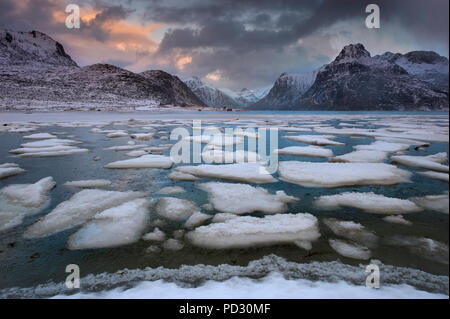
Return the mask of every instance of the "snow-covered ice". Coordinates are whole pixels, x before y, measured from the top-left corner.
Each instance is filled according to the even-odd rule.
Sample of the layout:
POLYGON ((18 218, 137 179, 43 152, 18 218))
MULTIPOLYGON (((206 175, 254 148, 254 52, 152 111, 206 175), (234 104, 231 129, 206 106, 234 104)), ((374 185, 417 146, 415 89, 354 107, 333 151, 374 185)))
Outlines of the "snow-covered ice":
POLYGON ((171 220, 178 221, 186 219, 194 213, 200 211, 200 208, 196 204, 191 201, 185 199, 181 199, 173 197, 163 197, 158 200, 156 207, 156 212, 161 216, 171 220))
POLYGON ((388 157, 388 153, 383 151, 371 150, 359 150, 342 155, 330 158, 329 161, 332 162, 350 162, 371 163, 375 163, 384 162, 388 157))
POLYGON ((258 163, 237 163, 235 164, 213 165, 204 164, 196 166, 179 166, 175 168, 175 171, 185 174, 193 175, 199 177, 205 177, 229 180, 256 183, 269 183, 277 181, 267 170, 266 168, 258 163))
POLYGON ((256 187, 246 184, 241 184, 214 182, 198 184, 197 187, 209 193, 209 200, 216 210, 226 213, 241 214, 259 211, 268 214, 282 213, 288 209, 287 203, 291 203, 299 200, 298 198, 286 195, 284 191, 277 191, 276 194, 271 194, 265 189, 260 187, 256 187))
POLYGON ((109 180, 101 179, 93 179, 91 180, 85 180, 69 181, 63 184, 65 186, 77 187, 82 188, 94 188, 107 187, 111 185, 113 183, 109 180))
POLYGON ((329 243, 332 248, 339 254, 345 257, 355 259, 368 260, 371 256, 371 251, 367 247, 351 242, 347 240, 335 239, 329 239, 329 243))
POLYGON ((402 183, 410 182, 409 178, 411 173, 388 164, 382 163, 334 163, 312 162, 286 161, 279 162, 278 172, 281 179, 293 183, 308 187, 335 187, 365 185, 392 185, 402 183))
POLYGON ((447 153, 443 152, 432 155, 424 156, 411 156, 407 155, 393 156, 391 157, 391 161, 402 165, 414 167, 419 168, 448 173, 450 167, 442 164, 447 162, 447 153))
POLYGON ((319 157, 324 157, 324 158, 333 156, 333 152, 332 150, 321 147, 315 146, 308 146, 304 147, 298 146, 289 146, 291 147, 287 147, 280 149, 278 149, 274 151, 275 154, 284 155, 304 156, 319 157))
POLYGON ((105 168, 116 169, 140 168, 157 168, 168 169, 172 167, 173 163, 170 157, 160 155, 148 154, 149 155, 144 155, 137 158, 132 159, 113 162, 108 164, 104 166, 105 168))
POLYGON ((256 246, 261 246, 282 244, 299 242, 310 243, 314 241, 320 237, 318 226, 317 218, 309 214, 277 214, 275 215, 269 215, 262 218, 247 216, 241 216, 217 223, 213 223, 205 226, 201 226, 192 231, 188 232, 185 237, 194 245, 201 247, 213 249, 219 249, 242 248, 256 246))
POLYGON ((128 201, 145 196, 143 192, 135 192, 131 191, 127 192, 110 191, 94 189, 85 189, 75 194, 69 199, 56 206, 53 210, 31 226, 25 231, 24 236, 28 238, 43 237, 81 224, 87 221, 98 213, 105 210, 122 204, 128 201))
POLYGON ((284 136, 284 138, 298 142, 315 145, 321 146, 332 145, 345 145, 344 143, 338 142, 331 140, 336 137, 332 135, 299 135, 297 136, 284 136))
POLYGON ((412 213, 422 211, 422 208, 416 205, 413 201, 409 200, 389 197, 371 192, 344 192, 344 193, 333 195, 326 195, 318 197, 315 201, 314 204, 322 209, 335 209, 339 207, 350 207, 360 209, 366 212, 380 214, 395 214, 412 213))
POLYGON ((69 237, 67 244, 68 248, 72 250, 94 248, 114 247, 132 243, 139 240, 149 220, 149 212, 150 200, 145 198, 138 198, 115 207, 107 209, 95 215, 89 222, 84 225, 76 232, 69 237))

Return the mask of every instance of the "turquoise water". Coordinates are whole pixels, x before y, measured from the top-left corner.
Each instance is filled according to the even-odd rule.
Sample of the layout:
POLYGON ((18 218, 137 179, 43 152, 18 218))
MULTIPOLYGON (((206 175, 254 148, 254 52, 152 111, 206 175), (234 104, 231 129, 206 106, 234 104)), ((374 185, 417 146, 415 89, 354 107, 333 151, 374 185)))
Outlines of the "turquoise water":
MULTIPOLYGON (((150 243, 141 240, 137 243, 114 248, 92 249, 73 251, 66 249, 67 238, 79 227, 73 228, 47 237, 35 239, 23 239, 23 233, 26 228, 48 213, 60 203, 68 199, 80 189, 62 186, 66 181, 86 179, 110 179, 114 184, 106 189, 124 191, 128 190, 154 192, 163 187, 177 185, 186 189, 185 193, 170 196, 189 199, 199 206, 208 203, 207 194, 194 186, 195 182, 172 181, 166 177, 172 170, 154 169, 109 170, 102 167, 109 162, 130 158, 123 153, 103 149, 107 147, 126 144, 131 138, 107 138, 105 134, 92 134, 89 127, 70 128, 51 125, 30 133, 0 133, 0 163, 15 162, 25 169, 26 173, 0 180, 0 188, 12 184, 33 183, 46 176, 53 176, 58 186, 51 191, 51 204, 38 214, 26 217, 22 225, 0 233, 0 289, 10 287, 30 287, 50 281, 60 282, 66 279, 65 268, 67 264, 76 264, 80 266, 82 276, 107 272, 113 273, 125 268, 131 269, 153 267, 178 268, 182 264, 191 265, 201 264, 212 265, 226 264, 235 265, 247 265, 249 261, 273 254, 298 263, 308 263, 314 261, 340 261, 346 264, 355 265, 368 262, 346 258, 337 254, 328 244, 328 238, 337 238, 324 224, 320 223, 321 238, 314 243, 310 252, 291 245, 280 245, 244 249, 208 250, 195 247, 186 242, 182 251, 163 251, 157 254, 145 252, 150 243), (58 157, 36 158, 14 158, 7 152, 25 142, 21 136, 40 132, 64 132, 59 138, 74 135, 76 140, 84 142, 81 147, 90 149, 90 153, 58 157), (100 161, 92 161, 95 156, 101 157, 100 161)), ((280 180, 274 183, 258 185, 274 193, 278 190, 283 190, 289 195, 299 197, 301 201, 289 205, 288 213, 310 213, 320 219, 331 217, 358 222, 376 233, 381 239, 396 235, 414 236, 430 238, 448 245, 449 220, 447 214, 429 211, 404 215, 414 225, 410 226, 388 223, 382 220, 384 215, 366 213, 356 209, 343 208, 330 211, 322 211, 312 205, 313 197, 335 194, 348 191, 371 192, 404 199, 419 196, 444 194, 449 188, 447 183, 413 173, 412 182, 389 186, 344 187, 331 189, 307 187, 289 183, 280 180)), ((388 265, 415 268, 432 274, 449 276, 448 255, 436 259, 425 258, 406 249, 387 245, 381 240, 378 246, 372 250, 372 257, 388 265)), ((341 114, 360 115, 372 114, 374 118, 388 113, 384 112, 234 112, 228 120, 243 116, 247 119, 252 113, 267 116, 276 115, 289 116, 290 125, 296 125, 297 116, 318 114, 335 115, 333 119, 325 119, 321 122, 336 127, 340 122, 350 123, 357 122, 361 124, 361 120, 338 119, 341 114)), ((345 143, 345 146, 327 146, 336 156, 351 152, 353 146, 372 143, 374 139, 365 137, 355 138, 337 135, 336 141, 345 143)), ((435 142, 423 150, 409 149, 405 154, 422 156, 448 151, 448 143, 435 142)), ((307 145, 282 138, 286 135, 311 134, 317 133, 288 133, 279 131, 279 148, 307 145)), ((279 155, 279 161, 291 160, 327 162, 326 158, 279 155)), ((394 116, 447 115, 441 112, 391 112, 394 116)), ((168 234, 182 227, 179 223, 171 222, 160 228, 168 234)), ((143 129, 109 125, 101 129, 126 130, 130 132, 142 132, 143 129)), ((176 142, 153 139, 141 142, 152 146, 176 142)), ((217 112, 190 113, 188 118, 198 115, 206 119, 210 113, 217 117, 217 112)), ((169 131, 178 126, 166 122, 160 130, 169 131)), ((152 208, 150 213, 152 219, 158 218, 152 208)), ((150 194, 153 199, 166 195, 150 194)), ((206 178, 196 183, 214 180, 206 178)), ((364 126, 375 129, 380 125, 364 126)), ((401 168, 412 171, 417 170, 401 166, 401 168)), ((139 115, 133 114, 132 118, 139 119, 139 115)), ((262 216, 259 212, 249 215, 262 216)), ((204 213, 215 214, 215 211, 204 213)))

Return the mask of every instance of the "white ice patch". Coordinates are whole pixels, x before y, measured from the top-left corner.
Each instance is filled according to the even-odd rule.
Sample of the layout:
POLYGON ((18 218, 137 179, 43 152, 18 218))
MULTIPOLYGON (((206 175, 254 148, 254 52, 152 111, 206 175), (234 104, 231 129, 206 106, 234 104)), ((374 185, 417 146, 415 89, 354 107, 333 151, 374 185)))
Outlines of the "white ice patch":
POLYGON ((266 168, 258 163, 235 163, 237 164, 213 165, 204 165, 206 164, 195 166, 179 166, 175 168, 175 171, 185 174, 193 175, 199 177, 204 177, 221 179, 239 181, 253 183, 269 183, 277 181, 267 170, 266 168))
POLYGON ((84 225, 76 232, 69 237, 67 245, 69 249, 74 250, 80 249, 97 248, 114 247, 133 243, 139 240, 149 220, 149 212, 150 200, 145 198, 139 198, 122 204, 118 206, 107 209, 93 217, 93 219, 84 225))
POLYGON ((389 197, 371 192, 344 192, 344 193, 333 195, 327 195, 318 197, 313 204, 323 209, 335 209, 339 207, 350 207, 360 209, 366 212, 380 214, 395 214, 412 213, 422 211, 422 208, 416 205, 413 201, 389 197))
POLYGON ((158 200, 156 207, 156 212, 161 216, 166 218, 170 220, 178 221, 186 219, 194 213, 200 211, 200 208, 194 203, 190 201, 185 199, 181 199, 173 197, 163 197, 158 200))
POLYGON ((188 218, 184 224, 185 227, 188 228, 194 228, 202 224, 208 220, 212 218, 212 216, 210 215, 199 212, 195 212, 188 218))
POLYGON ((173 238, 166 240, 162 245, 162 247, 166 250, 176 251, 180 250, 184 247, 184 243, 182 241, 175 239, 171 239, 173 238))
POLYGON ((0 165, 0 180, 11 176, 17 175, 21 173, 25 172, 25 170, 21 168, 16 164, 12 163, 5 163, 0 165))
POLYGON ((427 210, 435 211, 447 214, 449 214, 449 196, 448 194, 445 194, 441 195, 430 195, 423 197, 415 197, 411 199, 413 201, 418 205, 422 207, 427 210))
POLYGON ((195 181, 201 178, 194 176, 195 175, 180 172, 180 171, 175 170, 168 174, 168 178, 172 180, 185 181, 195 181))
POLYGON ((302 146, 289 146, 291 147, 287 147, 280 149, 278 149, 274 151, 275 154, 284 155, 304 156, 317 157, 324 157, 324 158, 333 156, 333 151, 322 147, 314 146, 300 147, 302 146))
POLYGON ((213 223, 205 226, 201 226, 192 231, 187 233, 185 237, 194 245, 205 248, 214 249, 220 249, 243 248, 247 247, 273 245, 300 242, 312 242, 316 240, 320 237, 318 226, 317 218, 310 214, 278 214, 266 216, 262 218, 247 216, 233 218, 219 223, 213 223))
POLYGON ((104 149, 106 150, 123 151, 128 151, 135 150, 147 147, 149 145, 143 144, 135 144, 131 145, 126 145, 114 146, 106 148, 104 149))
POLYGON ((286 195, 284 191, 277 191, 275 195, 270 194, 266 189, 260 187, 256 187, 246 184, 240 184, 213 182, 206 183, 200 184, 197 187, 209 193, 209 200, 216 210, 226 213, 241 214, 255 212, 263 212, 267 214, 272 214, 285 212, 288 208, 287 203, 298 201, 298 198, 286 195))
POLYGON ((156 192, 158 194, 177 194, 184 193, 186 192, 184 188, 179 186, 168 186, 161 189, 156 192))
POLYGON ((146 234, 142 236, 142 239, 146 241, 164 241, 166 238, 166 234, 157 227, 155 227, 155 229, 153 231, 146 234))
POLYGON ((408 144, 392 143, 384 141, 378 140, 373 143, 368 145, 358 145, 353 147, 357 150, 368 150, 386 152, 396 152, 403 151, 409 149, 410 145, 408 144))
POLYGON ((94 179, 92 180, 87 180, 69 181, 63 184, 65 186, 75 187, 84 188, 94 188, 107 187, 111 185, 113 183, 109 180, 101 179, 94 179))
POLYGON ((355 259, 368 260, 371 256, 371 251, 366 247, 346 240, 334 239, 329 239, 329 243, 332 248, 339 254, 345 257, 355 259))
POLYGON ((392 156, 391 159, 392 162, 408 166, 442 172, 449 172, 449 166, 443 165, 441 164, 447 162, 447 153, 443 152, 432 155, 426 156, 410 156, 406 155, 398 156, 392 156))
MULTIPOLYGON (((66 139, 47 139, 45 140, 35 141, 22 144, 21 145, 22 148, 41 148, 57 146, 64 146, 82 143, 74 140, 66 139)), ((40 150, 36 150, 37 153, 40 150)))
POLYGON ((374 150, 358 150, 353 152, 347 153, 343 155, 337 156, 329 159, 330 162, 350 162, 371 163, 379 163, 383 162, 387 160, 388 154, 387 152, 374 150))
POLYGON ((136 134, 131 134, 130 137, 137 140, 149 140, 153 137, 154 133, 134 133, 136 134))
POLYGON ((56 184, 52 177, 47 177, 33 184, 19 184, 7 186, 0 190, 0 231, 9 229, 21 224, 25 216, 29 215, 33 215, 41 211, 49 202, 49 192, 56 184))
POLYGON ((449 181, 449 175, 448 173, 444 173, 431 171, 424 171, 422 172, 415 172, 418 174, 423 176, 440 180, 448 183, 449 181))
POLYGON ((346 238, 353 241, 364 245, 370 247, 375 247, 378 241, 378 237, 372 232, 368 230, 362 225, 358 223, 351 221, 345 221, 339 220, 332 218, 327 218, 322 221, 332 230, 335 235, 346 238))
POLYGON ((37 134, 26 135, 28 136, 23 136, 24 139, 38 139, 36 140, 45 139, 52 139, 57 138, 57 136, 47 133, 35 133, 37 134))
POLYGON ((412 222, 405 219, 404 218, 402 215, 391 215, 383 218, 383 220, 390 223, 399 224, 410 226, 412 225, 412 222))
POLYGON ((98 213, 105 210, 122 204, 128 201, 145 196, 143 192, 127 192, 109 191, 94 189, 86 189, 74 194, 70 199, 59 204, 48 214, 32 225, 26 230, 24 236, 28 238, 43 237, 84 223, 98 213))
POLYGON ((238 216, 238 215, 230 213, 216 213, 212 219, 212 222, 215 223, 223 222, 233 218, 237 218, 238 216))
POLYGON ((149 153, 143 150, 133 150, 135 151, 131 151, 125 154, 128 156, 131 157, 140 157, 140 156, 148 154, 149 153))
POLYGON ((114 138, 127 137, 129 134, 125 131, 117 131, 109 133, 107 135, 108 138, 114 138))
POLYGON ((210 163, 218 163, 216 164, 228 163, 257 162, 261 160, 260 156, 256 152, 239 150, 235 152, 226 151, 218 150, 210 150, 204 152, 201 154, 203 161, 210 163))
POLYGON ((140 157, 132 159, 113 162, 108 164, 104 166, 105 168, 116 169, 142 168, 157 168, 168 169, 172 167, 173 163, 170 157, 160 155, 148 154, 149 155, 144 155, 140 157))
POLYGON ((385 163, 333 163, 311 162, 287 161, 280 161, 278 171, 280 178, 288 182, 308 187, 335 187, 365 185, 393 185, 395 184, 409 182, 410 172, 385 163))
POLYGON ((329 145, 346 145, 343 143, 337 142, 330 139, 332 139, 336 137, 332 135, 299 135, 297 136, 284 136, 284 138, 298 142, 309 144, 322 146, 329 145))

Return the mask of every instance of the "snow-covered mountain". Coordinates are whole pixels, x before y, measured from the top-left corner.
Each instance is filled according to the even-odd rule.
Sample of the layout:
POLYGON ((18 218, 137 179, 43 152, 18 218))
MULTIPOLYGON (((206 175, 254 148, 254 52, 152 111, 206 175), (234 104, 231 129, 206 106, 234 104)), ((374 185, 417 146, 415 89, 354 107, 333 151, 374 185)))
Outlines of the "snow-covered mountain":
POLYGON ((266 88, 258 89, 254 90, 246 88, 241 89, 243 90, 237 91, 237 92, 229 89, 223 88, 219 89, 223 92, 234 99, 238 104, 239 105, 243 107, 247 107, 250 106, 258 101, 267 95, 271 88, 272 87, 268 87, 266 88))
POLYGON ((80 68, 65 51, 63 46, 45 34, 36 31, 24 32, 0 31, 0 108, 58 108, 63 109, 71 107, 105 107, 154 106, 163 105, 186 106, 205 106, 187 86, 178 78, 162 71, 147 71, 139 74, 108 64, 96 64, 80 68))
POLYGON ((31 66, 48 65, 65 66, 72 67, 77 65, 65 51, 62 45, 43 33, 37 31, 23 32, 0 30, 0 65, 26 65, 31 66))
POLYGON ((448 99, 449 67, 448 59, 433 52, 423 51, 415 51, 404 54, 394 54, 389 52, 372 57, 362 44, 351 44, 344 47, 336 58, 330 63, 311 73, 298 75, 283 73, 276 81, 273 87, 267 96, 255 104, 252 108, 263 109, 326 109, 330 110, 381 109, 397 110, 408 109, 446 109, 449 105, 448 99))
POLYGON ((238 102, 228 95, 221 90, 207 85, 201 81, 198 77, 195 76, 184 79, 184 83, 187 85, 202 102, 211 107, 232 107, 241 106, 238 102))
POLYGON ((293 105, 308 109, 351 110, 357 109, 386 110, 423 109, 437 109, 448 108, 449 104, 448 97, 448 90, 442 90, 435 83, 442 81, 441 75, 447 73, 446 85, 448 88, 448 59, 441 57, 434 53, 420 51, 412 52, 394 57, 389 53, 378 56, 372 57, 362 44, 351 44, 344 47, 335 60, 321 69, 318 73, 314 83, 293 105), (434 72, 429 72, 430 68, 434 72))
POLYGON ((285 73, 281 74, 265 97, 256 102, 253 107, 259 108, 288 107, 294 106, 297 100, 311 87, 314 82, 318 72, 318 69, 309 73, 299 74, 291 74, 285 73))

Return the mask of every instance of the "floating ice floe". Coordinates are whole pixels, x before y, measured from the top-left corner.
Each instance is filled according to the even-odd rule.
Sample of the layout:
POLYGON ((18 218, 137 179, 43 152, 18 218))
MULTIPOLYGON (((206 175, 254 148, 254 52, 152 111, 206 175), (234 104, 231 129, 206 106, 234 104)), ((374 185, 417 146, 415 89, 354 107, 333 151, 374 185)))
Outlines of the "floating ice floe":
POLYGON ((162 245, 162 247, 166 250, 176 251, 180 250, 184 247, 184 243, 179 240, 170 238, 172 239, 170 239, 166 240, 162 245))
POLYGON ((202 224, 206 221, 212 218, 212 215, 206 214, 199 212, 195 212, 188 218, 184 224, 185 227, 188 228, 193 228, 198 226, 202 224))
POLYGON ((226 163, 256 162, 260 161, 260 156, 256 152, 239 150, 235 152, 218 150, 211 150, 200 153, 204 162, 211 163, 215 163, 219 164, 226 163))
POLYGON ((181 199, 173 197, 163 197, 158 200, 156 207, 156 212, 161 216, 166 218, 170 220, 178 221, 186 219, 196 212, 200 212, 200 208, 196 204, 191 201, 185 199, 181 199))
POLYGON ((314 205, 323 209, 335 209, 339 207, 350 207, 360 209, 369 213, 384 214, 395 214, 412 213, 422 211, 422 208, 416 205, 413 201, 402 199, 389 197, 371 192, 366 192, 362 193, 358 192, 346 192, 341 194, 320 196, 315 200, 314 205))
POLYGON ((112 138, 127 137, 129 135, 126 131, 117 131, 109 133, 106 135, 108 138, 112 138))
POLYGON ((11 176, 17 175, 24 172, 26 171, 18 166, 20 165, 13 163, 3 163, 5 164, 0 164, 0 180, 11 176))
POLYGON ((449 196, 448 194, 445 194, 441 195, 430 195, 423 197, 415 197, 410 199, 415 202, 418 205, 422 207, 427 210, 437 211, 442 213, 449 214, 449 196))
POLYGON ((63 184, 65 186, 77 187, 82 188, 94 188, 107 187, 111 185, 113 183, 109 180, 101 179, 94 179, 92 180, 87 180, 69 181, 63 184))
POLYGON ((448 173, 444 173, 432 171, 424 171, 422 172, 415 172, 418 174, 423 176, 440 180, 448 183, 449 181, 449 175, 448 173))
POLYGON ((227 249, 293 243, 306 249, 310 249, 313 241, 317 240, 320 236, 317 219, 312 214, 278 214, 266 216, 262 218, 247 216, 236 217, 219 223, 213 223, 205 226, 201 226, 192 231, 188 232, 185 237, 194 245, 205 248, 216 249, 227 249))
POLYGON ((396 152, 403 151, 409 149, 410 145, 408 144, 404 144, 394 143, 378 140, 371 144, 365 145, 360 145, 354 146, 355 149, 360 151, 365 150, 379 151, 386 152, 396 152))
POLYGON ((287 147, 280 149, 278 149, 274 151, 275 154, 284 155, 304 156, 319 157, 324 157, 324 158, 333 156, 333 151, 322 147, 314 146, 300 147, 302 146, 290 146, 292 147, 287 147))
POLYGON ((371 251, 367 247, 351 242, 347 240, 333 239, 329 239, 329 243, 332 248, 339 254, 345 257, 355 259, 368 260, 371 256, 371 251))
POLYGON ((216 214, 215 214, 211 221, 214 223, 224 222, 228 220, 233 218, 237 218, 238 216, 238 215, 230 213, 218 213, 216 214))
POLYGON ((349 162, 370 163, 377 163, 384 162, 388 157, 388 153, 383 151, 371 150, 359 150, 342 155, 330 158, 329 161, 332 162, 349 162))
POLYGON ((185 193, 185 189, 183 187, 177 186, 168 186, 161 189, 156 192, 158 194, 176 194, 185 193))
POLYGON ((392 185, 402 183, 410 182, 409 178, 411 173, 388 164, 382 163, 334 163, 312 162, 288 161, 280 161, 278 168, 278 172, 281 179, 293 183, 308 187, 335 187, 365 185, 392 185))
POLYGON ((89 150, 72 145, 82 143, 80 142, 68 139, 58 139, 53 138, 49 139, 42 140, 26 143, 21 145, 21 148, 10 150, 9 152, 13 154, 18 154, 19 157, 46 157, 63 156, 84 153, 88 152, 89 150))
POLYGON ((81 224, 87 221, 98 213, 110 208, 118 206, 126 202, 145 196, 143 192, 126 192, 110 191, 94 189, 86 189, 74 194, 70 199, 59 204, 48 214, 43 217, 37 222, 29 227, 25 232, 24 236, 28 238, 43 237, 81 224))
POLYGON ((166 234, 157 227, 155 227, 155 229, 153 231, 146 234, 142 236, 142 239, 146 241, 164 241, 166 238, 166 234))
POLYGON ((343 143, 330 140, 336 137, 332 135, 299 135, 297 136, 284 136, 284 138, 298 142, 309 144, 322 146, 331 145, 346 145, 343 143))
POLYGON ((241 214, 255 212, 262 212, 269 214, 282 213, 288 209, 287 203, 291 203, 299 200, 298 198, 286 195, 284 191, 278 191, 273 195, 269 193, 266 189, 260 187, 256 187, 246 184, 239 184, 215 182, 209 182, 197 185, 197 187, 209 193, 209 200, 216 210, 226 213, 241 214))
POLYGON ((255 183, 269 183, 277 181, 267 170, 265 167, 258 163, 235 163, 237 164, 213 165, 206 165, 206 164, 195 166, 179 166, 175 168, 175 171, 185 174, 189 174, 198 177, 203 177, 214 178, 255 183))
POLYGON ((53 189, 56 184, 52 177, 46 177, 33 184, 16 184, 5 187, 0 190, 0 231, 12 228, 21 224, 25 216, 35 214, 41 211, 49 202, 49 192, 53 189))
POLYGON ((106 150, 123 151, 129 151, 144 148, 148 146, 149 145, 143 144, 134 144, 130 145, 126 145, 114 146, 106 148, 104 149, 106 150))
POLYGON ((136 134, 132 134, 129 136, 133 139, 140 140, 149 140, 153 137, 154 133, 134 133, 136 134))
POLYGON ((48 139, 30 142, 22 144, 21 145, 22 148, 41 148, 57 146, 64 146, 77 144, 81 144, 81 142, 69 139, 61 139, 55 138, 57 139, 48 139))
POLYGON ((114 247, 127 244, 133 243, 139 240, 149 220, 149 212, 150 200, 145 198, 138 198, 115 207, 109 208, 94 216, 91 221, 82 226, 79 230, 70 236, 67 243, 68 248, 72 250, 94 248, 114 247))
POLYGON ((411 253, 419 256, 423 258, 445 264, 449 265, 449 249, 448 245, 438 241, 428 238, 412 236, 405 236, 395 235, 384 240, 385 244, 394 246, 403 247, 407 248, 411 253))
POLYGON ((37 140, 44 139, 52 139, 57 138, 57 136, 47 133, 35 133, 37 134, 26 135, 28 136, 23 136, 24 139, 39 139, 37 140))
POLYGON ((195 176, 194 175, 180 172, 180 171, 175 170, 168 174, 168 178, 172 180, 187 181, 195 181, 201 178, 195 176))
POLYGON ((135 151, 131 151, 125 154, 126 155, 130 157, 140 157, 140 156, 148 154, 149 153, 143 150, 133 150, 135 151))
POLYGON ((362 225, 358 223, 351 221, 344 221, 333 218, 327 218, 322 221, 333 231, 333 233, 336 235, 353 241, 369 247, 375 247, 378 241, 378 237, 372 231, 368 230, 362 225))
POLYGON ((392 156, 391 159, 392 162, 408 166, 442 172, 449 172, 449 166, 443 165, 443 163, 447 163, 448 159, 447 158, 447 153, 443 152, 432 155, 426 156, 411 156, 407 155, 397 156, 392 156))
POLYGON ((173 163, 170 157, 160 155, 148 154, 149 155, 144 155, 140 157, 132 159, 113 162, 108 164, 104 166, 105 168, 116 169, 140 168, 157 168, 168 169, 172 167, 173 163))
POLYGON ((405 219, 404 218, 402 215, 391 215, 383 218, 383 220, 390 223, 407 225, 408 226, 412 225, 412 222, 405 219))

